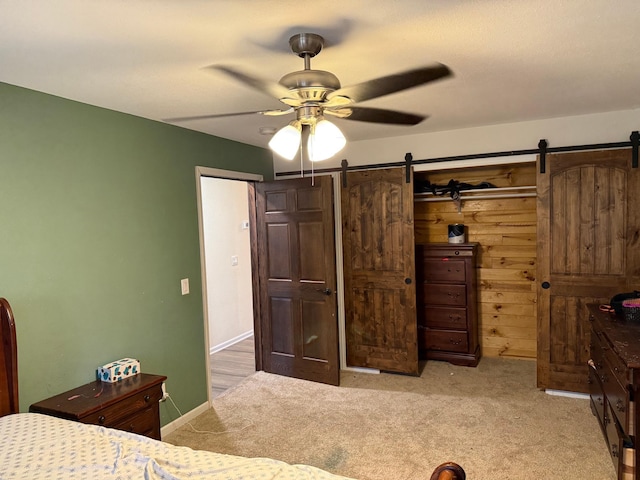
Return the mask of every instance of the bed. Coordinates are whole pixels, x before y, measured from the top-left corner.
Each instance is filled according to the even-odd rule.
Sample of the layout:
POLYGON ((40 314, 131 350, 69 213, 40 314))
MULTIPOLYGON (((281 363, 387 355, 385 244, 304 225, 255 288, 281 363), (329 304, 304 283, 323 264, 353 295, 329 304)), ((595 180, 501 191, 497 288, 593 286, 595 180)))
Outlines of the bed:
MULTIPOLYGON (((16 328, 11 307, 4 297, 0 300, 0 478, 5 479, 114 479, 210 479, 239 480, 254 479, 339 480, 345 478, 308 465, 291 465, 281 461, 265 458, 248 458, 197 450, 173 445, 139 435, 95 425, 90 425, 34 413, 19 413, 18 396, 16 328)), ((436 468, 429 480, 465 480, 465 474, 461 467, 453 463, 444 463, 436 468)))

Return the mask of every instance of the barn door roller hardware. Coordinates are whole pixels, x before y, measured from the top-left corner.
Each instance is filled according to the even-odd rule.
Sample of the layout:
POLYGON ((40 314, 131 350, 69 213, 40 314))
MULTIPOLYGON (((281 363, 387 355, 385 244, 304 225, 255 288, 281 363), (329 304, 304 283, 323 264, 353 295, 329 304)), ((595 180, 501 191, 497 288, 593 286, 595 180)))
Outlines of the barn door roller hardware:
POLYGON ((542 174, 546 173, 546 156, 548 143, 545 139, 541 139, 538 144, 540 160, 540 173, 542 174))
POLYGON ((633 131, 630 137, 631 144, 632 148, 632 168, 638 168, 639 147, 640 143, 640 135, 639 131, 633 131))
POLYGON ((347 175, 348 161, 344 158, 341 162, 341 170, 342 188, 346 188, 347 186, 347 175))
POLYGON ((638 168, 638 163, 640 144, 640 131, 633 131, 630 137, 630 141, 595 144, 591 144, 572 146, 548 148, 547 140, 541 139, 538 145, 538 153, 540 156, 540 173, 544 175, 546 168, 546 154, 550 153, 571 152, 591 150, 599 150, 623 148, 631 147, 632 159, 632 168, 638 168))
POLYGON ((409 151, 409 153, 406 153, 405 157, 406 175, 406 183, 410 183, 411 181, 411 163, 413 159, 412 155, 409 151))

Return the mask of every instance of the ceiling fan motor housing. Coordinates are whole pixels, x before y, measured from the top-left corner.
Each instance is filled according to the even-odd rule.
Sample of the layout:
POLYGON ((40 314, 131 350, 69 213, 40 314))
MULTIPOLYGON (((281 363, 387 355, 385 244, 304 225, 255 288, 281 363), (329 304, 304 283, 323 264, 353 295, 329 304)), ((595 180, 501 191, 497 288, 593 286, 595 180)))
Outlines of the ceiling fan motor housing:
POLYGON ((318 101, 322 101, 328 93, 340 89, 341 85, 337 77, 330 72, 318 70, 303 70, 287 74, 280 79, 279 83, 290 90, 296 90, 301 100, 318 101))

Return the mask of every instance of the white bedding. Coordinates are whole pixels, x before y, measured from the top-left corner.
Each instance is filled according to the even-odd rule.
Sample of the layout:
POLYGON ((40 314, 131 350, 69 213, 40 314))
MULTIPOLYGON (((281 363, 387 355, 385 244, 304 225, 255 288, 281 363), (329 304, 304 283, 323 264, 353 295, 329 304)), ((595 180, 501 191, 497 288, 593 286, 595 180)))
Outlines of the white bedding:
POLYGON ((259 458, 252 459, 175 446, 137 435, 97 426, 78 423, 38 414, 25 413, 0 417, 0 480, 15 479, 130 479, 218 479, 231 480, 260 479, 336 480, 346 478, 334 475, 314 467, 302 465, 291 465, 273 459, 259 458))

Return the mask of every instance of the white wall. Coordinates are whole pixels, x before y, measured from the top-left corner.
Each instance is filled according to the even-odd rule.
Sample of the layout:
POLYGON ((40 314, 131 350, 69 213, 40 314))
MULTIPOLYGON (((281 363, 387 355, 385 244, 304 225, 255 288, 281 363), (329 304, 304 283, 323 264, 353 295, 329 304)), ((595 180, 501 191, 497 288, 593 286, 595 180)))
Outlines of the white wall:
POLYGON ((249 229, 242 227, 243 222, 248 222, 248 195, 246 182, 242 181, 208 177, 200 177, 201 187, 203 227, 207 291, 206 290, 209 324, 209 341, 210 351, 215 351, 247 336, 253 331, 253 318, 250 245, 249 229), (232 256, 238 256, 238 266, 232 266, 232 256))
MULTIPOLYGON (((335 158, 316 163, 316 168, 328 168, 339 167, 342 159, 346 159, 351 166, 404 161, 405 154, 410 152, 415 160, 479 153, 532 149, 536 149, 540 139, 546 139, 551 147, 628 141, 632 131, 640 129, 640 109, 620 111, 513 123, 397 137, 358 141, 348 141, 347 146, 335 158)), ((286 161, 274 154, 274 168, 276 172, 295 171, 299 168, 299 163, 286 161)), ((531 161, 535 156, 527 157, 512 157, 512 162, 531 161)), ((496 163, 492 159, 476 160, 478 165, 496 163)), ((441 163, 440 168, 450 168, 441 163)))

